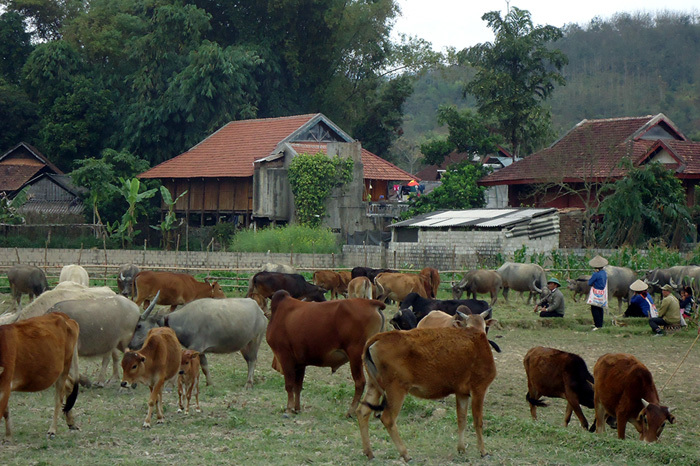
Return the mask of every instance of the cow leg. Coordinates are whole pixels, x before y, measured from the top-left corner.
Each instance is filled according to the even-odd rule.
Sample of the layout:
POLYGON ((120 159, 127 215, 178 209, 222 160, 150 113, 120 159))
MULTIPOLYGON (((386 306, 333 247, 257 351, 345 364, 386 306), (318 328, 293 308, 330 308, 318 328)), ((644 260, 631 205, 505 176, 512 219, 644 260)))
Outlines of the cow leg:
POLYGON ((385 392, 386 406, 382 414, 380 419, 387 430, 401 457, 407 462, 411 459, 408 454, 407 449, 400 437, 398 429, 396 424, 396 420, 399 414, 407 392, 402 387, 394 386, 389 386, 385 392))
POLYGON ((119 352, 117 349, 113 349, 111 353, 112 363, 113 369, 112 376, 104 383, 107 384, 113 380, 120 380, 119 369, 118 371, 119 361, 119 352))
POLYGON ((355 386, 355 390, 351 405, 345 417, 352 417, 356 410, 365 388, 366 382, 363 372, 361 354, 364 348, 350 349, 349 347, 348 354, 351 369, 351 373, 355 386))
POLYGON ((573 397, 567 398, 567 405, 565 421, 565 427, 567 427, 571 417, 572 410, 576 415, 582 427, 587 430, 589 426, 588 422, 582 411, 580 404, 578 402, 577 398, 573 397))
MULTIPOLYGON (((110 359, 112 356, 112 352, 103 355, 101 363, 101 369, 98 376, 96 383, 97 386, 104 386, 105 384, 106 373, 109 365, 110 359)), ((116 369, 116 365, 114 368, 116 369)))
POLYGON ((491 306, 493 306, 497 301, 497 290, 495 290, 490 292, 491 298, 491 306))
POLYGON ((472 392, 472 414, 474 427, 476 434, 478 447, 482 457, 486 456, 486 451, 483 438, 483 415, 485 391, 480 392, 472 392))
POLYGON ((464 433, 467 421, 467 413, 469 398, 469 394, 465 395, 456 395, 456 405, 458 428, 458 448, 457 446, 458 453, 464 453, 466 449, 465 437, 464 433))
POLYGON ((369 434, 369 419, 373 410, 370 406, 379 406, 382 391, 370 380, 368 389, 362 402, 357 408, 356 413, 361 435, 363 452, 370 460, 374 458, 370 443, 369 434))
POLYGON ((600 401, 594 398, 595 415, 595 419, 596 433, 603 434, 605 429, 606 412, 605 409, 600 401))
MULTIPOLYGON (((181 374, 178 378, 177 386, 178 390, 178 411, 176 412, 183 412, 184 408, 184 404, 183 402, 185 395, 185 386, 184 382, 183 377, 181 374)), ((187 414, 186 411, 185 414, 187 414)))
MULTIPOLYGON (((624 440, 626 435, 626 430, 627 420, 622 414, 619 410, 616 414, 617 422, 617 428, 618 438, 624 440)), ((640 431, 641 433, 641 429, 637 429, 640 431)))
MULTIPOLYGON (((159 401, 165 380, 161 378, 156 383, 154 386, 150 387, 150 396, 148 402, 148 411, 147 416, 143 424, 143 428, 151 428, 151 422, 154 406, 158 411, 159 407, 159 401)), ((160 419, 161 412, 157 412, 158 419, 160 419)))
POLYGON ((48 437, 51 438, 55 437, 55 435, 57 428, 57 422, 59 415, 63 402, 63 392, 64 392, 67 375, 67 373, 60 375, 54 384, 55 389, 55 393, 54 400, 55 401, 53 418, 52 423, 47 433, 48 437))
POLYGON ((504 286, 502 293, 503 297, 505 302, 508 303, 508 296, 509 288, 505 287, 504 286))
POLYGON ((294 390, 293 389, 294 397, 294 413, 298 413, 301 411, 300 406, 300 394, 302 390, 303 386, 303 382, 305 375, 305 366, 296 369, 295 373, 294 390))
MULTIPOLYGON (((198 373, 193 382, 193 384, 192 388, 194 389, 196 402, 195 410, 197 413, 201 413, 201 409, 199 403, 199 384, 198 373)), ((190 395, 188 398, 188 407, 189 405, 189 399, 191 395, 192 390, 190 390, 190 395)))
POLYGON ((254 372, 256 364, 258 351, 262 340, 263 335, 261 333, 258 337, 252 340, 245 347, 241 349, 241 353, 245 360, 247 364, 248 371, 247 380, 245 387, 247 389, 252 389, 254 381, 254 372))
POLYGON ((206 356, 203 351, 200 351, 200 356, 199 354, 201 369, 205 376, 206 380, 206 384, 207 386, 211 385, 211 379, 206 356))
MULTIPOLYGON (((9 406, 8 407, 10 393, 11 393, 9 385, 5 391, 0 391, 0 413, 2 413, 5 420, 5 440, 9 442, 12 440, 12 426, 10 417, 9 406)), ((0 366, 0 375, 3 371, 3 368, 0 366)))

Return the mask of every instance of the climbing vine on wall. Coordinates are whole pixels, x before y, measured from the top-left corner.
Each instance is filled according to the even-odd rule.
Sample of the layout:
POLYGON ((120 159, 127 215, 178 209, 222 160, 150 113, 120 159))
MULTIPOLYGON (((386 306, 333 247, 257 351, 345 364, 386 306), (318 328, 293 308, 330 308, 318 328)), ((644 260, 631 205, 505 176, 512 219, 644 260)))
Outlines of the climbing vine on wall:
POLYGON ((296 216, 300 224, 315 227, 320 225, 326 214, 325 203, 331 192, 334 188, 344 185, 352 180, 353 160, 341 158, 338 156, 330 157, 320 152, 314 155, 301 154, 294 158, 289 165, 288 174, 295 205, 296 216))

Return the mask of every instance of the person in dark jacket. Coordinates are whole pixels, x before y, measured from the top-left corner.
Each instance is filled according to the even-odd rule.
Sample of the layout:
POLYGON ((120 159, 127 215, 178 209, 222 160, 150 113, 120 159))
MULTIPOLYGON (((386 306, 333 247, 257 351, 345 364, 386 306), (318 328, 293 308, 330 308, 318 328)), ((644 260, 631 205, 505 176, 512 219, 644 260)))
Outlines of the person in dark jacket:
MULTIPOLYGON (((604 268, 609 262, 603 257, 598 255, 589 261, 589 265, 595 270, 588 282, 591 287, 600 290, 606 289, 607 281, 607 274, 604 268)), ((604 307, 591 304, 591 312, 594 324, 594 331, 603 326, 604 307)))
POLYGON ((648 294, 648 285, 641 280, 637 280, 630 285, 630 289, 635 293, 630 300, 629 305, 624 314, 625 317, 651 317, 650 312, 654 304, 652 296, 648 294))
POLYGON ((541 317, 564 317, 565 305, 563 293, 559 290, 560 282, 555 278, 550 278, 547 283, 547 286, 550 292, 545 298, 538 303, 533 312, 541 311, 539 315, 541 317))

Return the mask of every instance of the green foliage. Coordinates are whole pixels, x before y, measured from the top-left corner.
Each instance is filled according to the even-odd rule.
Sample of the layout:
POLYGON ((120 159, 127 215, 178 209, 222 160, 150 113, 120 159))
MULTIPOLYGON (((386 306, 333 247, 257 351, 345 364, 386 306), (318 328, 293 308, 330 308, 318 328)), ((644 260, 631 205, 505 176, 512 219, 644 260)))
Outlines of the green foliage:
POLYGON ((257 230, 246 229, 238 231, 234 236, 230 246, 232 251, 249 252, 293 253, 310 253, 327 254, 340 252, 337 236, 330 229, 317 228, 301 225, 290 225, 290 226, 257 230))
POLYGON ((343 159, 338 156, 331 158, 322 153, 318 153, 314 155, 301 154, 294 158, 289 165, 288 175, 294 199, 297 220, 300 224, 312 227, 319 226, 326 214, 325 209, 325 202, 333 189, 347 183, 352 180, 353 159, 343 159))
POLYGON ((120 193, 128 203, 128 207, 122 216, 121 220, 118 225, 107 225, 107 228, 112 230, 121 238, 122 246, 131 246, 135 236, 141 232, 134 229, 139 213, 144 209, 141 205, 144 201, 154 196, 158 190, 154 188, 145 191, 141 191, 141 184, 138 178, 127 179, 119 178, 120 187, 119 189, 120 193))
POLYGON ((408 218, 433 211, 445 209, 465 209, 483 207, 485 203, 485 188, 477 185, 477 181, 489 173, 489 169, 482 166, 468 162, 463 162, 450 167, 441 178, 442 184, 429 193, 414 199, 409 210, 403 214, 403 218, 408 218))
POLYGON ((24 91, 20 86, 9 83, 0 77, 0 151, 4 152, 22 141, 30 142, 34 139, 38 130, 39 117, 36 105, 32 102, 24 91))
POLYGON ((11 199, 7 196, 5 192, 0 193, 0 223, 17 224, 21 224, 25 221, 23 216, 18 211, 27 201, 28 197, 29 185, 20 191, 11 199))
POLYGON ((0 41, 3 45, 0 49, 0 76, 8 82, 15 84, 19 84, 20 80, 20 73, 24 64, 32 50, 30 35, 25 29, 22 16, 16 12, 5 12, 0 17, 0 41))
POLYGON ((529 11, 513 7, 503 19, 498 11, 487 12, 481 17, 495 33, 495 42, 479 44, 461 52, 461 58, 476 69, 476 75, 465 87, 465 92, 476 97, 479 113, 487 120, 495 124, 515 155, 527 154, 534 148, 540 146, 550 135, 550 112, 541 105, 553 92, 556 85, 565 85, 565 80, 560 70, 569 62, 564 54, 549 45, 562 37, 562 31, 552 26, 533 26, 529 11))
POLYGON ((449 130, 448 140, 455 146, 457 151, 472 154, 479 154, 483 155, 495 152, 500 141, 500 137, 491 133, 487 125, 479 115, 469 109, 459 111, 455 105, 441 105, 438 109, 438 124, 447 125, 449 130))
POLYGON ((691 229, 691 218, 681 181, 671 172, 658 163, 653 163, 640 167, 634 167, 628 159, 623 159, 623 165, 628 173, 626 177, 604 187, 605 192, 610 194, 599 205, 598 212, 604 216, 598 238, 601 243, 610 247, 617 247, 623 245, 640 246, 655 238, 677 248, 691 229))
POLYGON ((420 144, 420 150, 424 157, 424 161, 426 165, 441 165, 445 157, 451 153, 455 149, 455 145, 446 137, 432 136, 424 142, 420 144))
POLYGON ((160 186, 160 192, 163 203, 167 206, 168 210, 164 217, 164 219, 158 226, 150 225, 150 227, 161 232, 163 237, 163 245, 166 250, 170 250, 172 239, 172 232, 176 227, 176 215, 174 211, 175 206, 178 200, 189 192, 186 190, 180 194, 177 198, 173 199, 169 190, 164 186, 160 186))

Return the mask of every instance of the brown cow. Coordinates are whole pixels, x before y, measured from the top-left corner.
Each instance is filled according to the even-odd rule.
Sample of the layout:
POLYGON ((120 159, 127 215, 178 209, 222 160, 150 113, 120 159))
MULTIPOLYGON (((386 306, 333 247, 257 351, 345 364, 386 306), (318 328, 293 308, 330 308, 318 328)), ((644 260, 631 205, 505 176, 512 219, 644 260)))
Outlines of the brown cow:
POLYGON ((138 306, 148 307, 154 296, 160 291, 159 304, 171 306, 170 312, 174 311, 178 305, 182 305, 201 298, 226 298, 218 282, 209 283, 207 280, 200 282, 190 275, 183 273, 148 271, 142 271, 135 276, 134 281, 136 295, 135 302, 138 306))
POLYGON ((374 281, 379 295, 378 300, 382 301, 389 299, 399 302, 403 301, 412 292, 418 293, 421 297, 426 298, 432 293, 432 289, 426 278, 420 275, 415 274, 395 273, 386 272, 378 274, 374 281))
POLYGON ((150 428, 154 405, 157 411, 157 423, 162 423, 164 418, 162 406, 162 390, 164 383, 177 375, 180 367, 181 355, 181 348, 175 332, 169 327, 157 327, 150 330, 141 350, 137 351, 127 351, 124 355, 122 360, 123 378, 120 386, 125 387, 129 384, 142 383, 148 385, 150 389, 150 395, 148 403, 148 412, 143 424, 143 428, 150 428))
POLYGON ((338 273, 340 277, 341 281, 341 284, 340 291, 343 295, 347 297, 348 291, 348 287, 349 283, 352 279, 351 271, 339 271, 338 273))
POLYGON ((372 299, 374 287, 371 282, 367 277, 361 276, 352 279, 348 286, 348 298, 361 298, 372 299))
POLYGON ((178 413, 184 411, 185 416, 189 414, 189 410, 191 398, 194 390, 196 402, 195 412, 201 412, 198 398, 199 394, 200 353, 196 351, 183 348, 181 356, 180 369, 178 375, 178 405, 179 403, 178 413), (185 397, 187 402, 186 407, 184 405, 185 397))
POLYGON ((382 330, 385 318, 381 312, 386 306, 378 301, 362 299, 350 299, 324 302, 320 303, 300 301, 291 297, 287 291, 279 290, 273 296, 271 302, 272 315, 268 325, 266 337, 275 357, 273 364, 283 373, 288 397, 286 415, 300 412, 300 393, 302 389, 306 366, 331 367, 333 372, 348 361, 356 390, 347 416, 355 412, 365 386, 365 380, 362 370, 362 353, 366 340, 382 330))
POLYGON ((336 300, 339 293, 342 293, 342 281, 339 273, 331 270, 319 270, 313 273, 313 283, 319 287, 331 292, 331 299, 336 300))
POLYGON ((44 390, 54 385, 56 393, 55 398, 53 420, 48 432, 49 437, 55 436, 58 416, 67 391, 66 386, 71 386, 63 409, 69 429, 78 430, 71 411, 78 396, 78 366, 77 345, 79 333, 79 325, 65 314, 57 312, 24 320, 11 324, 0 326, 0 416, 4 416, 6 431, 5 435, 8 442, 13 438, 8 403, 11 392, 35 392, 44 390))
POLYGON ((457 399, 456 405, 459 437, 458 452, 463 453, 465 449, 464 431, 467 419, 467 403, 472 396, 472 412, 479 450, 483 457, 486 453, 483 438, 483 410, 485 393, 496 375, 496 368, 492 352, 485 333, 482 329, 485 324, 480 315, 472 315, 468 318, 483 321, 467 328, 432 328, 380 333, 367 342, 363 357, 364 364, 368 377, 368 390, 357 412, 364 453, 369 459, 373 458, 369 437, 369 417, 372 411, 382 411, 381 420, 403 459, 408 462, 410 458, 397 429, 396 421, 407 393, 426 399, 441 399, 454 392, 457 399), (378 405, 383 394, 385 401, 378 405))
POLYGON ((527 375, 528 387, 526 399, 529 403, 532 419, 537 419, 536 411, 538 406, 547 407, 546 403, 539 401, 540 396, 546 396, 567 399, 564 427, 568 426, 573 411, 578 418, 583 428, 587 429, 589 424, 581 409, 581 405, 590 408, 594 408, 594 390, 593 386, 594 378, 590 373, 584 360, 579 355, 551 348, 538 346, 530 349, 523 360, 524 367, 527 375))
POLYGON ((661 405, 651 372, 633 354, 606 354, 600 357, 594 367, 594 401, 596 417, 596 432, 600 434, 604 433, 604 422, 606 417, 615 416, 617 420, 617 426, 618 438, 625 439, 626 423, 631 422, 640 434, 640 439, 650 443, 658 440, 667 421, 672 424, 676 421, 671 412, 673 410, 661 405))
POLYGON ((431 292, 428 297, 431 298, 436 298, 438 293, 440 281, 440 276, 438 270, 430 267, 425 267, 420 271, 419 275, 425 278, 430 286, 431 292))

